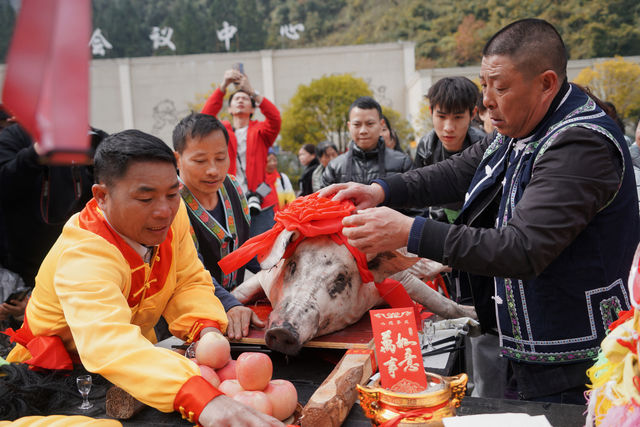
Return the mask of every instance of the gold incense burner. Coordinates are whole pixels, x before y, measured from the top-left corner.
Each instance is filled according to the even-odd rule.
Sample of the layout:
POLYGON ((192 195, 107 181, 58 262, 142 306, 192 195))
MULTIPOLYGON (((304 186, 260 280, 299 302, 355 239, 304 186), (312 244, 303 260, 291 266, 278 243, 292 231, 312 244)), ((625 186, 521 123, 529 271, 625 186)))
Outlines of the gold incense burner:
POLYGON ((411 394, 395 392, 381 388, 377 380, 371 387, 356 385, 361 405, 365 414, 372 422, 374 427, 396 418, 401 421, 396 425, 410 427, 423 426, 434 427, 443 425, 441 418, 455 416, 457 407, 459 407, 465 392, 468 379, 467 375, 463 373, 452 377, 446 377, 427 372, 428 387, 425 391, 411 394))

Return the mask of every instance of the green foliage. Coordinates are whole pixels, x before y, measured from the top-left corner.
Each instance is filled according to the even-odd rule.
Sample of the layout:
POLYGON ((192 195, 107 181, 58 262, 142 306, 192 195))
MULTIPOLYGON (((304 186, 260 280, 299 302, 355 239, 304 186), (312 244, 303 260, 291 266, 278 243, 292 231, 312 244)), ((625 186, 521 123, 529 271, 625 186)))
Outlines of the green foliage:
POLYGON ((582 70, 574 81, 579 84, 589 87, 596 96, 603 100, 611 102, 615 105, 618 114, 621 119, 635 117, 640 111, 640 65, 625 61, 622 57, 617 57, 613 59, 596 64, 592 67, 588 67, 582 70))
POLYGON ((13 9, 7 0, 0 0, 0 62, 3 62, 8 51, 10 41, 15 20, 15 14, 13 9))
MULTIPOLYGON (((633 0, 586 1, 582 0, 533 0, 524 2, 519 0, 469 0, 463 1, 435 0, 286 0, 93 0, 93 28, 100 28, 113 47, 105 57, 126 57, 221 52, 225 51, 224 43, 218 40, 216 32, 225 20, 239 29, 231 43, 231 51, 376 43, 408 40, 416 42, 416 62, 419 68, 478 64, 483 45, 494 33, 508 23, 521 18, 534 17, 545 19, 554 24, 565 40, 571 59, 640 55, 640 2, 633 0), (165 47, 153 52, 149 35, 153 26, 170 26, 175 30, 172 39, 178 49, 174 52, 165 47), (299 40, 289 40, 280 35, 280 25, 304 23, 305 29, 299 40)), ((8 0, 0 0, 0 58, 5 58, 9 37, 16 19, 8 0)))
POLYGON ((326 139, 332 140, 341 151, 345 149, 349 139, 347 129, 347 112, 354 100, 361 96, 372 96, 372 91, 363 79, 354 77, 348 74, 325 76, 314 80, 308 85, 300 85, 286 108, 282 112, 281 140, 280 144, 283 149, 290 151, 295 151, 304 144, 309 143, 316 144, 326 139))
MULTIPOLYGON (((372 90, 363 79, 348 74, 325 76, 314 80, 308 85, 300 85, 288 105, 282 113, 281 139, 279 145, 285 150, 297 152, 302 145, 309 143, 315 144, 328 139, 335 143, 340 151, 344 151, 350 139, 347 126, 349 106, 360 96, 373 96, 372 90)), ((397 132, 403 148, 407 147, 407 142, 413 138, 413 131, 408 121, 402 117, 400 113, 390 107, 382 106, 383 113, 389 120, 392 126, 397 132)))

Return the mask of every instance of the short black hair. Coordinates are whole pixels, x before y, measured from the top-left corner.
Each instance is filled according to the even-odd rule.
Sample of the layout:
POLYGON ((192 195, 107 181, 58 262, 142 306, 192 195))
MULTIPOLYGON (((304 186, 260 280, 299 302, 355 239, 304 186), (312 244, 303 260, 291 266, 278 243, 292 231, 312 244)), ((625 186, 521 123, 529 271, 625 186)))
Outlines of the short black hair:
POLYGON ((515 62, 518 69, 522 74, 536 75, 547 70, 553 70, 562 82, 566 77, 566 72, 568 56, 564 42, 555 27, 545 20, 529 18, 514 22, 501 29, 487 42, 482 53, 483 57, 495 55, 501 55, 509 57, 515 62))
POLYGON ((105 138, 109 136, 109 134, 102 130, 91 126, 88 133, 90 137, 90 144, 93 154, 99 145, 105 138))
POLYGON ((126 174, 130 165, 136 162, 158 162, 171 163, 177 171, 176 159, 171 149, 160 139, 154 136, 134 129, 118 132, 107 137, 99 144, 94 157, 94 174, 96 183, 103 183, 109 186, 126 174))
POLYGON ((333 142, 329 140, 325 140, 317 144, 315 151, 317 157, 319 158, 323 156, 329 148, 333 148, 338 154, 338 150, 337 147, 333 142))
POLYGON ((249 97, 251 101, 252 108, 256 108, 256 104, 255 100, 252 96, 252 94, 247 91, 243 89, 238 89, 230 95, 228 101, 228 103, 229 107, 231 103, 234 96, 239 93, 241 92, 247 94, 249 97))
POLYGON ((439 80, 431 86, 426 96, 429 100, 432 111, 437 107, 441 109, 446 113, 456 113, 468 111, 472 114, 477 103, 479 95, 479 89, 472 81, 465 77, 458 76, 454 77, 446 77, 439 80))
POLYGON ((172 135, 173 147, 176 152, 182 154, 186 146, 187 138, 195 139, 205 137, 217 130, 221 130, 223 132, 227 146, 229 141, 229 135, 225 127, 217 118, 211 115, 193 112, 182 119, 175 127, 172 135))
POLYGON ((301 148, 311 155, 316 155, 316 147, 314 144, 308 143, 309 144, 304 144, 301 148))
POLYGON ((356 99, 351 105, 348 111, 348 116, 350 116, 350 112, 356 107, 360 109, 366 110, 371 109, 377 109, 380 119, 383 116, 381 106, 376 100, 369 96, 364 96, 356 99))

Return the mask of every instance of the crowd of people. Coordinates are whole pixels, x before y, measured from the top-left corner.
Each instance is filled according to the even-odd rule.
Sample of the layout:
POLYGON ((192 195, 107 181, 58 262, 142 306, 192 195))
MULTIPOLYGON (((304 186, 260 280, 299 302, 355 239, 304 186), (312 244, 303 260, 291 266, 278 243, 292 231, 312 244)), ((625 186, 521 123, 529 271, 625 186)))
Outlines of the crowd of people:
POLYGON ((282 123, 278 107, 254 89, 247 75, 236 69, 227 70, 200 112, 187 115, 174 128, 171 148, 158 138, 135 129, 108 134, 96 128, 88 129, 95 155, 92 165, 51 166, 39 161, 41 148, 7 111, 0 118, 0 297, 0 323, 14 342, 2 341, 3 358, 46 369, 60 369, 79 364, 119 386, 141 401, 165 412, 176 410, 202 425, 280 425, 278 421, 234 402, 200 377, 197 366, 181 355, 153 346, 158 339, 172 334, 193 345, 206 333, 220 333, 237 340, 265 324, 230 293, 249 273, 260 271, 256 260, 226 275, 217 263, 251 238, 273 227, 274 214, 298 197, 316 192, 336 200, 353 199, 358 211, 342 221, 349 244, 369 254, 402 248, 453 268, 446 280, 452 299, 475 307, 483 334, 468 341, 475 396, 583 403, 587 371, 608 328, 621 310, 628 310, 627 277, 640 234, 638 195, 640 191, 640 122, 630 147, 610 107, 566 79, 567 49, 555 28, 543 20, 527 19, 510 24, 493 36, 484 48, 480 76, 482 90, 464 76, 439 79, 427 92, 433 129, 419 139, 412 159, 376 100, 368 96, 357 98, 346 113, 351 140, 342 154, 331 140, 301 146, 297 154, 302 172, 296 189, 287 175, 278 171, 278 155, 274 148, 282 123), (231 120, 218 120, 226 93, 233 86, 227 102, 231 120), (265 120, 253 119, 258 108, 265 120))

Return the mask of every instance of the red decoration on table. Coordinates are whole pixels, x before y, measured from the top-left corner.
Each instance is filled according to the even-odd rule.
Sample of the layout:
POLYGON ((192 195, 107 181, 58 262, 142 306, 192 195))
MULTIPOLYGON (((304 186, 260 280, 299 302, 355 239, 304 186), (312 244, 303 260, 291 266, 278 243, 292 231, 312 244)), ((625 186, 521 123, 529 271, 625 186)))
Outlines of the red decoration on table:
POLYGON ((427 380, 424 368, 413 306, 406 308, 400 308, 377 310, 371 310, 370 314, 377 355, 378 367, 381 377, 381 386, 386 389, 397 392, 414 393, 427 389, 427 380))

